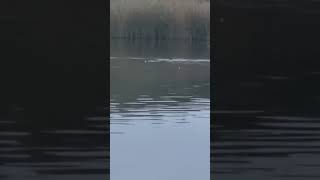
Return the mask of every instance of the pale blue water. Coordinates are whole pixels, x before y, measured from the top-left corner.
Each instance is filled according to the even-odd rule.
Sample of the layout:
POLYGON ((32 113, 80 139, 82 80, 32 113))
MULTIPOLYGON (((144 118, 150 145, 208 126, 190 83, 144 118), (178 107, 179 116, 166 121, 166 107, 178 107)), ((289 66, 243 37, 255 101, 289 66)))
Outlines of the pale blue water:
POLYGON ((111 140, 110 159, 111 180, 137 179, 142 180, 175 180, 179 179, 190 180, 198 179, 205 180, 210 180, 210 66, 210 61, 206 57, 192 58, 184 57, 168 59, 168 58, 155 57, 146 59, 145 57, 137 55, 129 56, 125 59, 121 55, 111 58, 111 140))

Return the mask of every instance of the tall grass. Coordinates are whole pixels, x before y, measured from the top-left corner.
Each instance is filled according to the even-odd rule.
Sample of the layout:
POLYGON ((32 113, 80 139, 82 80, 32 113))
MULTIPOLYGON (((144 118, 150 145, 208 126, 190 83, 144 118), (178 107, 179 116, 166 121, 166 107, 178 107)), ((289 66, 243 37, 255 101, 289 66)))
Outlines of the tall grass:
POLYGON ((111 8, 110 11, 110 34, 111 38, 133 39, 131 40, 140 39, 164 40, 175 39, 204 40, 210 40, 210 1, 206 0, 111 0, 110 3, 111 8))

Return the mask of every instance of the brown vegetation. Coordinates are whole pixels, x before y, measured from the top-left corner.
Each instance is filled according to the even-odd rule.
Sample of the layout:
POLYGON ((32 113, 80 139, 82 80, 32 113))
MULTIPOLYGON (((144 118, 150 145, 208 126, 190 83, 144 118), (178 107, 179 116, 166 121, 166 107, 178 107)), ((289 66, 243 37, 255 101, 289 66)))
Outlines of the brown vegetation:
POLYGON ((111 0, 110 5, 111 5, 110 16, 110 36, 113 38, 140 39, 149 39, 158 40, 177 39, 204 40, 210 40, 210 1, 190 0, 185 0, 181 1, 177 0, 111 0))

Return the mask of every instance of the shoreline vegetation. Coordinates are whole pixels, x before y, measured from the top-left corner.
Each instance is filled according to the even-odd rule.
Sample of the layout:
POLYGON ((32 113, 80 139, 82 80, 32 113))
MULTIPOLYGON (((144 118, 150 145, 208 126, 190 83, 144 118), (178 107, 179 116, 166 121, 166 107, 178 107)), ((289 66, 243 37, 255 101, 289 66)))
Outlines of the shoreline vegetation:
POLYGON ((176 0, 111 0, 110 3, 111 8, 110 11, 110 37, 113 39, 142 40, 151 40, 155 41, 166 40, 180 40, 203 41, 210 41, 210 0, 182 0, 184 1, 176 0))

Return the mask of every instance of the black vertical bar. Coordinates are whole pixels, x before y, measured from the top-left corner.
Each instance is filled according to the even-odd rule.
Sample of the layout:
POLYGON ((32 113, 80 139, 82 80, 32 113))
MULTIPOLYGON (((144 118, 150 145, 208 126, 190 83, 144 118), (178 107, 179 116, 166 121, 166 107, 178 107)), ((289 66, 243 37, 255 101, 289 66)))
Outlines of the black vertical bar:
POLYGON ((315 152, 319 151, 319 146, 313 139, 319 138, 315 131, 319 125, 319 102, 320 78, 319 74, 320 56, 319 46, 320 38, 319 34, 320 26, 320 3, 313 1, 289 1, 285 2, 268 0, 264 1, 233 1, 217 0, 213 3, 212 14, 213 39, 211 46, 213 50, 212 56, 211 101, 211 179, 223 180, 228 179, 255 179, 316 178, 320 177, 319 173, 314 169, 315 159, 320 158, 315 152))
MULTIPOLYGON (((48 173, 48 177, 53 174, 58 175, 62 172, 66 175, 80 175, 84 173, 93 177, 105 175, 103 179, 107 179, 109 175, 109 122, 109 60, 109 2, 102 0, 98 1, 54 0, 43 1, 39 0, 24 1, 20 0, 5 0, 0 2, 0 124, 0 132, 7 132, 26 135, 20 138, 0 136, 0 140, 12 139, 22 145, 16 147, 28 149, 25 153, 27 158, 14 159, 0 157, 0 168, 11 169, 16 167, 7 165, 13 162, 37 165, 37 163, 52 161, 56 158, 59 163, 73 156, 63 158, 50 156, 43 149, 49 149, 54 146, 91 150, 97 147, 105 147, 103 157, 97 154, 99 158, 104 160, 105 164, 95 169, 88 169, 82 172, 78 170, 62 171, 57 173, 37 170, 30 165, 29 171, 36 174, 32 179, 42 179, 41 174, 48 173), (96 116, 106 117, 104 132, 101 136, 97 134, 91 136, 84 134, 75 135, 72 142, 65 141, 69 136, 62 133, 53 135, 46 132, 53 132, 67 129, 75 132, 78 129, 91 131, 87 119, 96 116)), ((0 177, 11 178, 8 172, 1 171, 0 177)), ((22 179, 28 178, 20 175, 17 167, 17 176, 22 179)), ((0 148, 0 155, 5 149, 0 148)), ((88 155, 88 162, 93 161, 88 155)), ((80 156, 75 156, 82 160, 80 156)), ((76 163, 78 159, 73 159, 76 163)), ((59 164, 59 168, 64 166, 59 164)))
POLYGON ((215 130, 214 132, 215 125, 214 121, 215 121, 214 109, 216 108, 216 103, 217 95, 215 91, 216 84, 215 79, 217 67, 217 63, 216 59, 217 55, 217 37, 218 39, 217 32, 217 28, 219 20, 219 9, 218 4, 216 0, 212 1, 214 2, 210 2, 210 38, 211 36, 210 43, 210 179, 214 179, 213 174, 214 169, 213 168, 214 157, 213 156, 213 144, 215 136, 215 130))

